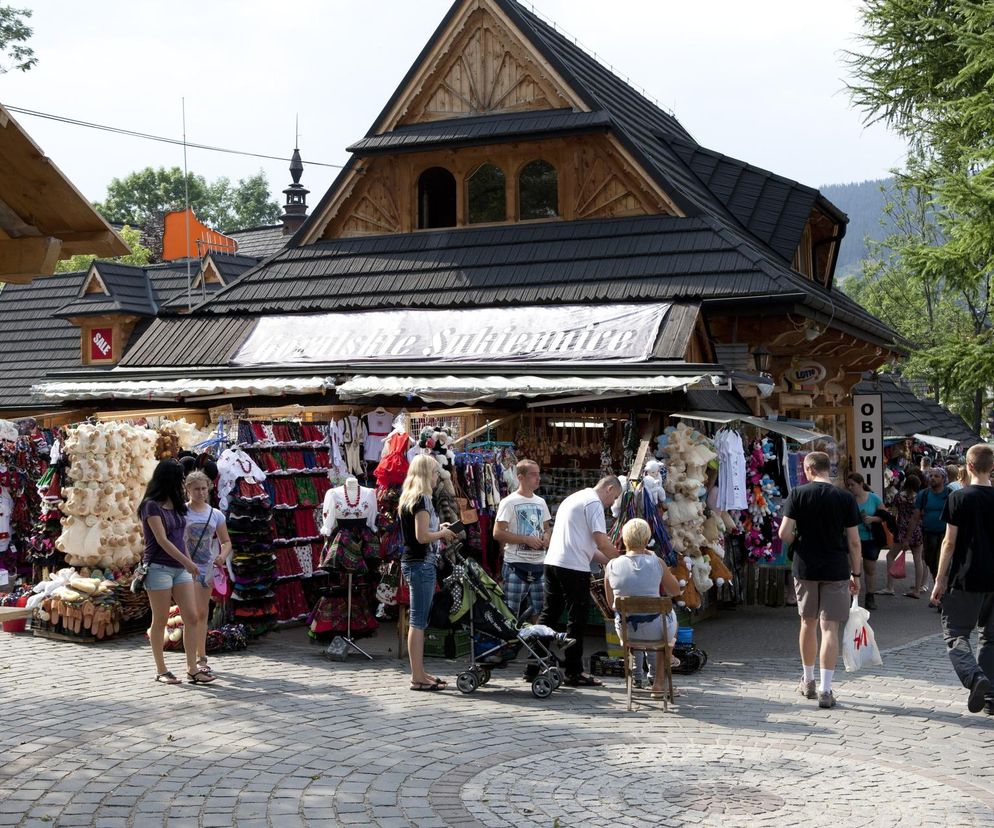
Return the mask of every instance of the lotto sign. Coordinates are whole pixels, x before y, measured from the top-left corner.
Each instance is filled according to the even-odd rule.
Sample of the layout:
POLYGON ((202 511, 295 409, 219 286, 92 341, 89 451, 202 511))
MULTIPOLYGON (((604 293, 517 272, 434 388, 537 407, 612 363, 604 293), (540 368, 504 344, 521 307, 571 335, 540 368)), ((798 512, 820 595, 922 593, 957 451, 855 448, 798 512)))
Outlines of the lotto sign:
POLYGON ((104 361, 112 359, 113 347, 113 328, 93 328, 90 333, 90 340, 91 350, 90 359, 96 361, 104 361))
POLYGON ((882 398, 880 394, 855 394, 853 398, 853 416, 855 445, 852 452, 854 459, 854 470, 863 476, 868 486, 882 499, 884 494, 883 453, 882 398))

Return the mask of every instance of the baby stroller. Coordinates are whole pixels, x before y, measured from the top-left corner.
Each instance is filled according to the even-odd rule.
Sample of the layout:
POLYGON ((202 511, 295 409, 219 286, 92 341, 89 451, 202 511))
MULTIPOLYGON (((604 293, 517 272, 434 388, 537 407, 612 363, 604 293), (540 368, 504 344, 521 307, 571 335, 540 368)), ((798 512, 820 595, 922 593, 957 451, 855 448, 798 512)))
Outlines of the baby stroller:
POLYGON ((560 687, 565 677, 548 645, 554 640, 564 647, 573 644, 572 640, 544 626, 519 626, 513 614, 503 601, 501 588, 475 561, 460 556, 450 576, 443 582, 452 599, 452 610, 449 616, 450 623, 458 623, 470 633, 471 643, 469 668, 457 674, 456 685, 460 692, 468 694, 490 681, 492 669, 502 667, 515 658, 523 647, 536 659, 539 671, 532 681, 531 687, 534 697, 545 698, 560 687))

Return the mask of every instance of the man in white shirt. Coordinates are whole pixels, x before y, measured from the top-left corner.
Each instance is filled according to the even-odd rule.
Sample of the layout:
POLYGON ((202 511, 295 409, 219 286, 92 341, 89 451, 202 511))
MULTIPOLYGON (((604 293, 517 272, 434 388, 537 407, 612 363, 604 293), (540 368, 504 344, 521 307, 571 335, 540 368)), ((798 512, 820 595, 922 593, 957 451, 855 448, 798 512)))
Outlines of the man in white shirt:
POLYGON ((504 601, 517 618, 521 618, 522 604, 527 596, 529 609, 528 618, 534 622, 545 605, 545 593, 542 583, 542 566, 552 533, 552 515, 546 502, 535 493, 541 482, 541 471, 534 460, 522 460, 513 468, 518 477, 518 490, 503 498, 497 508, 496 524, 494 528, 494 540, 504 545, 504 601))
POLYGON ((619 554, 606 532, 605 511, 622 493, 622 487, 616 475, 600 479, 595 487, 582 490, 567 497, 559 507, 545 560, 544 573, 544 608, 538 623, 556 628, 564 609, 567 614, 567 635, 577 642, 566 650, 564 664, 567 686, 600 686, 600 681, 582 671, 583 640, 590 598, 591 562, 605 563, 619 554))

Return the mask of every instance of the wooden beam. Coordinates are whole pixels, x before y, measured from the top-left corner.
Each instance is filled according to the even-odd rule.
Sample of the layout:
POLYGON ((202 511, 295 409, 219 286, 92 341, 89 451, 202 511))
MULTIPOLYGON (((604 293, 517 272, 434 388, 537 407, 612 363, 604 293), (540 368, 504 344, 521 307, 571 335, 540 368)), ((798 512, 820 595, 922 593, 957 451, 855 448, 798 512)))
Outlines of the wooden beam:
POLYGON ((32 238, 30 237, 0 241, 0 280, 15 283, 24 283, 39 275, 51 275, 60 257, 62 245, 60 240, 53 237, 32 238))
POLYGON ((119 238, 110 230, 103 231, 61 232, 54 233, 63 243, 62 258, 67 258, 72 255, 92 253, 103 248, 116 246, 119 238))

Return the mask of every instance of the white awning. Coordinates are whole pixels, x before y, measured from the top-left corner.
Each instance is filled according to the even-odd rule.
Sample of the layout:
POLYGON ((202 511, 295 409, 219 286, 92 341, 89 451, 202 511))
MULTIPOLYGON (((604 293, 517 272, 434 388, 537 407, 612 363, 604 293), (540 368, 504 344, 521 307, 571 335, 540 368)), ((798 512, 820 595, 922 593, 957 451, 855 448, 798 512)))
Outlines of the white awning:
POLYGON ((805 429, 782 422, 749 415, 744 415, 726 412, 704 411, 691 411, 670 415, 679 418, 724 423, 736 421, 746 423, 767 431, 780 434, 802 444, 829 437, 829 435, 805 429))
POLYGON ((932 446, 942 451, 949 451, 958 445, 961 441, 924 434, 916 433, 913 438, 932 446))
POLYGON ((52 381, 32 386, 32 393, 35 397, 46 400, 119 399, 154 400, 171 400, 218 395, 243 396, 280 396, 292 394, 322 393, 335 387, 333 378, 316 376, 307 378, 190 379, 151 381, 79 381, 52 381))
POLYGON ((703 376, 593 377, 496 376, 380 376, 358 375, 337 387, 336 391, 341 400, 356 400, 369 397, 388 396, 416 397, 426 402, 455 403, 492 402, 496 400, 521 397, 618 394, 622 393, 628 396, 674 391, 694 384, 702 380, 703 376))

